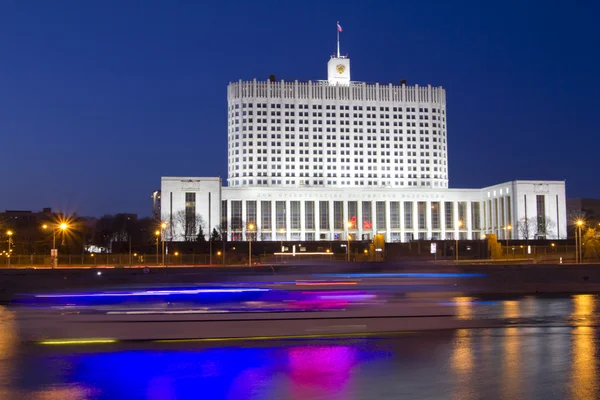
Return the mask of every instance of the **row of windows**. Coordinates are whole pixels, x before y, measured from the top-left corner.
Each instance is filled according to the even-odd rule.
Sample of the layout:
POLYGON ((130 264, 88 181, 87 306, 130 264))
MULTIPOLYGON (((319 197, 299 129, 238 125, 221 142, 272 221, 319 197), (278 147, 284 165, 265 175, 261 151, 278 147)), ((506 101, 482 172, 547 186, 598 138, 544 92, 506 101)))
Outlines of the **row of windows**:
POLYGON ((400 186, 423 187, 429 187, 444 188, 448 186, 446 182, 415 180, 389 181, 384 180, 380 181, 376 180, 358 180, 354 181, 334 180, 326 180, 316 179, 310 180, 280 179, 236 179, 236 180, 229 178, 228 182, 230 186, 250 185, 255 186, 267 186, 271 185, 278 186, 287 185, 296 187, 301 186, 368 186, 385 187, 400 186))
MULTIPOLYGON (((403 112, 403 107, 364 106, 365 111, 371 111, 390 112, 390 110, 394 112, 403 112)), ((325 105, 325 109, 322 105, 316 104, 312 104, 312 110, 319 110, 323 109, 328 110, 350 110, 350 106, 346 105, 342 105, 338 106, 334 105, 325 105)), ((283 109, 309 109, 308 104, 296 104, 285 103, 283 109)), ((282 109, 281 104, 270 103, 270 109, 282 109)), ((249 108, 253 108, 253 103, 242 103, 242 109, 249 108)), ((229 106, 229 110, 240 109, 240 103, 229 106)), ((266 103, 257 103, 255 108, 268 108, 266 103)), ((428 113, 430 108, 420 108, 418 108, 418 113, 428 113)), ((416 107, 404 107, 405 111, 410 112, 416 112, 416 107)), ((445 114, 445 110, 440 110, 432 107, 431 112, 445 114)), ((357 106, 352 106, 352 110, 357 111, 363 111, 363 106, 357 106)))
MULTIPOLYGON (((242 122, 244 123, 248 122, 253 123, 253 118, 248 119, 244 117, 263 116, 279 117, 283 116, 288 117, 308 117, 312 115, 313 118, 321 118, 324 116, 328 118, 337 118, 338 114, 334 112, 329 113, 317 112, 298 112, 297 114, 293 111, 279 112, 281 111, 272 111, 269 113, 259 111, 255 113, 251 111, 241 113, 241 116, 239 112, 229 113, 230 123, 239 123, 239 116, 243 117, 242 122)), ((405 113, 407 114, 374 114, 352 113, 352 119, 401 119, 416 120, 417 114, 405 113)), ((351 113, 339 113, 339 118, 351 119, 351 113)), ((432 115, 430 119, 445 122, 445 117, 439 117, 436 115, 432 115)), ((427 113, 423 115, 418 115, 420 120, 429 120, 429 116, 427 113)), ((267 119, 262 119, 258 118, 257 122, 262 122, 266 123, 267 119)))
POLYGON ((222 223, 231 231, 246 231, 248 226, 252 224, 252 231, 257 232, 264 230, 295 230, 306 229, 337 230, 349 232, 356 231, 383 230, 387 228, 394 229, 427 230, 430 223, 432 231, 444 228, 448 230, 482 230, 481 206, 480 202, 471 202, 471 208, 466 201, 453 202, 397 201, 298 201, 292 200, 286 205, 286 201, 254 200, 245 201, 245 213, 241 199, 229 201, 230 212, 228 212, 228 201, 222 201, 222 223), (466 213, 470 213, 470 227, 466 213), (455 219, 455 207, 458 211, 455 219))

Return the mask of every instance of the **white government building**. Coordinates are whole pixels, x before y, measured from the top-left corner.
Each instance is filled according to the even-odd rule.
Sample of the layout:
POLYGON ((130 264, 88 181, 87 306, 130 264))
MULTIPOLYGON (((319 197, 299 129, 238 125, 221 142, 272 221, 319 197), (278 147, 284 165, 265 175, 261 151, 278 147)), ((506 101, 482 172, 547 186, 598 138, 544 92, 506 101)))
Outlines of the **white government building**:
POLYGON ((226 186, 216 177, 161 177, 161 217, 169 225, 172 240, 183 240, 182 215, 192 224, 198 214, 202 217, 205 233, 219 227, 226 229, 229 240, 295 240, 299 241, 332 240, 370 240, 377 234, 384 234, 386 241, 479 239, 492 232, 500 239, 544 238, 564 240, 567 236, 565 181, 512 181, 480 189, 453 189, 448 187, 448 166, 446 116, 446 93, 442 87, 425 87, 350 81, 350 59, 339 54, 328 61, 328 81, 289 82, 277 81, 273 75, 266 81, 239 81, 228 85, 228 177, 226 186))

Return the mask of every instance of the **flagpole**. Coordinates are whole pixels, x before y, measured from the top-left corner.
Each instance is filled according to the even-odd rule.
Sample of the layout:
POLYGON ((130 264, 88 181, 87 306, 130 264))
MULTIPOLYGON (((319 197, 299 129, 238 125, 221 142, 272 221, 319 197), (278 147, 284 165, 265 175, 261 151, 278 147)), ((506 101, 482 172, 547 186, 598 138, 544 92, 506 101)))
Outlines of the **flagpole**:
POLYGON ((339 30, 338 25, 339 27, 339 21, 338 21, 336 26, 337 38, 337 58, 340 58, 340 47, 339 30))

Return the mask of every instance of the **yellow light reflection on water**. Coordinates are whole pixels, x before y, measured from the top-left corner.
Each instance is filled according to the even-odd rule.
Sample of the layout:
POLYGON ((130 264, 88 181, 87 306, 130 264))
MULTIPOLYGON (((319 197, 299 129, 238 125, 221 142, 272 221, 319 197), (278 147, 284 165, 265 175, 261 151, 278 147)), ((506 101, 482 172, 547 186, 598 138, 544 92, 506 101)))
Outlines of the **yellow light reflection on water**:
POLYGON ((457 319, 467 320, 472 318, 473 310, 472 300, 475 300, 471 297, 456 297, 452 299, 456 305, 456 315, 457 319))
POLYGON ((9 382, 14 376, 14 369, 16 364, 14 359, 18 341, 17 341, 15 321, 14 320, 14 314, 10 312, 4 307, 0 305, 0 399, 8 399, 12 397, 9 393, 7 388, 2 385, 3 382, 9 382))
MULTIPOLYGON (((523 398, 520 392, 522 376, 520 369, 521 365, 520 356, 521 349, 519 349, 520 341, 520 336, 519 328, 513 327, 509 327, 504 330, 503 352, 504 350, 502 369, 502 390, 504 399, 514 399, 523 398)), ((518 315, 518 307, 517 309, 517 317, 518 315)))
POLYGON ((598 388, 596 351, 595 334, 595 327, 584 325, 589 325, 592 321, 589 320, 594 313, 595 309, 595 296, 591 295, 575 295, 573 298, 573 312, 571 316, 576 326, 572 333, 572 354, 570 391, 573 399, 593 399, 598 398, 599 392, 598 388))
POLYGON ((595 296, 587 294, 580 295, 573 295, 573 311, 571 315, 575 325, 584 325, 589 324, 589 318, 594 314, 595 306, 595 296))
POLYGON ((574 329, 572 339, 572 364, 570 390, 573 399, 597 399, 598 393, 597 368, 597 364, 595 356, 595 336, 593 327, 579 326, 574 329))
POLYGON ((506 318, 519 318, 520 316, 520 303, 517 301, 508 301, 508 300, 502 302, 503 308, 503 317, 506 318))
POLYGON ((474 367, 473 344, 472 331, 467 329, 460 329, 455 332, 454 345, 451 360, 451 366, 457 378, 456 388, 452 396, 453 399, 459 400, 471 397, 473 384, 472 380, 474 367))

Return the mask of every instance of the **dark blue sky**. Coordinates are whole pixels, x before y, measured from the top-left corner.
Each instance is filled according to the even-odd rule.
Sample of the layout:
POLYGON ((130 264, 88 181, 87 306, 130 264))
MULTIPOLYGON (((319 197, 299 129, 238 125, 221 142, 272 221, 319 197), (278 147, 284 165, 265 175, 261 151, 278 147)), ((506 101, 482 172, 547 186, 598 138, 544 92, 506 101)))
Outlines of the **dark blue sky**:
POLYGON ((229 81, 266 78, 272 73, 286 80, 326 79, 326 62, 335 49, 335 21, 342 21, 342 51, 352 58, 352 80, 393 83, 406 78, 409 84, 440 85, 447 89, 449 173, 451 187, 481 187, 513 179, 566 179, 568 197, 600 197, 596 166, 600 140, 597 119, 600 107, 599 60, 600 36, 597 24, 600 8, 596 2, 514 1, 493 2, 431 1, 182 1, 11 1, 0 3, 0 142, 3 170, 0 209, 40 209, 47 206, 84 215, 124 212, 150 215, 150 192, 160 187, 160 176, 220 176, 227 182, 226 87, 229 81))

